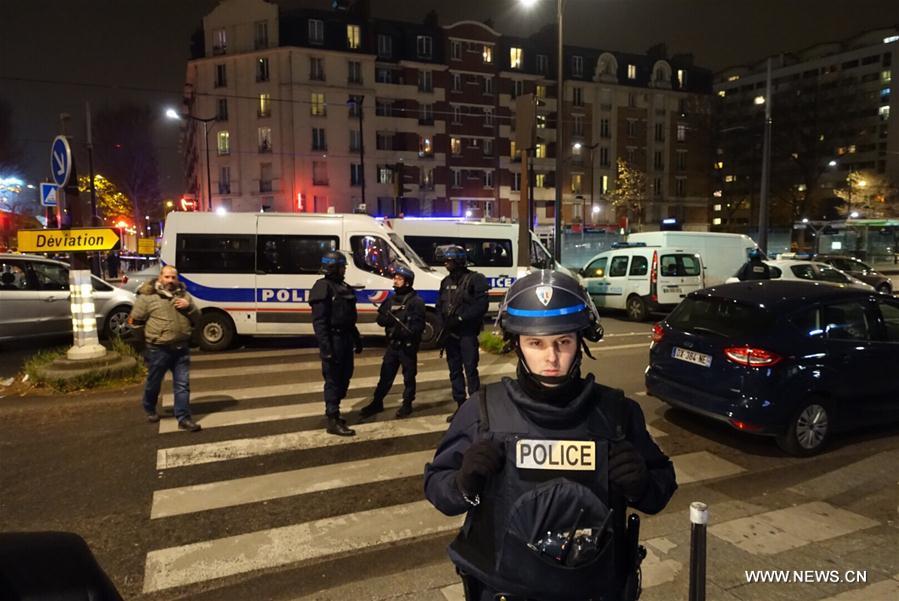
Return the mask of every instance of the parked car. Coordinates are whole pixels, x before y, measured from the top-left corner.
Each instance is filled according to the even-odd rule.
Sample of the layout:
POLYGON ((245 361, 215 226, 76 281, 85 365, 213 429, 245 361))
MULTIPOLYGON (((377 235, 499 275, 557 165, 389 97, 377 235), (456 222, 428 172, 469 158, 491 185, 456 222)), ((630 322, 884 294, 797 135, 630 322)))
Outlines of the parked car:
MULTIPOLYGON (((72 332, 72 323, 69 299, 69 264, 34 255, 18 254, 0 254, 0 341, 6 341, 66 334, 72 332)), ((136 297, 130 292, 110 285, 98 278, 92 276, 93 294, 97 325, 100 335, 122 335, 127 327, 127 318, 136 297)))
POLYGON ((775 437, 780 447, 792 454, 802 456, 820 453, 834 432, 869 424, 879 424, 899 419, 899 378, 891 376, 899 363, 899 300, 852 287, 839 287, 821 283, 769 280, 724 285, 691 293, 667 318, 653 327, 651 350, 645 380, 648 393, 673 406, 723 421, 739 431, 775 437))
MULTIPOLYGON (((779 259, 763 261, 769 266, 771 273, 771 279, 826 282, 833 284, 839 284, 854 287, 871 292, 875 291, 874 287, 839 270, 829 265, 805 260, 779 259)), ((740 281, 735 276, 728 279, 726 283, 735 283, 740 281)))
POLYGON ((139 287, 144 283, 148 281, 154 281, 158 279, 161 267, 158 263, 138 271, 124 274, 121 279, 120 287, 133 293, 136 294, 139 287))
POLYGON ((635 321, 644 321, 650 312, 667 312, 674 308, 688 293, 703 288, 703 264, 699 255, 678 248, 649 246, 643 243, 616 243, 611 250, 602 252, 593 257, 578 273, 585 288, 599 309, 607 308, 625 310, 629 318, 635 321))
POLYGON ((847 274, 872 286, 880 293, 892 294, 893 286, 891 279, 887 276, 876 271, 865 263, 853 257, 847 255, 827 254, 821 253, 817 254, 803 253, 783 253, 778 258, 801 260, 809 260, 827 264, 847 274))

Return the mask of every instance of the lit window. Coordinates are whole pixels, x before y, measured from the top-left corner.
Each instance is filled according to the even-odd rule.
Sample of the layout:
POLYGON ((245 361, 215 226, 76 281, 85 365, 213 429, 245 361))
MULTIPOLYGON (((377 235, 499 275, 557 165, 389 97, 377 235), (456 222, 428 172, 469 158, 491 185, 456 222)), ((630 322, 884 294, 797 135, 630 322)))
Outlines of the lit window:
POLYGON ((681 142, 685 141, 686 137, 686 132, 687 128, 685 124, 677 124, 676 137, 677 141, 681 142))
POLYGON ((419 152, 420 156, 431 156, 433 152, 433 147, 432 138, 425 136, 420 136, 419 145, 419 152))
POLYGON ((227 33, 225 29, 219 29, 214 32, 214 39, 213 54, 224 54, 227 49, 227 33))
POLYGON ((230 154, 230 135, 228 131, 219 131, 217 135, 217 151, 219 155, 226 155, 230 154))
POLYGON ((271 137, 271 127, 260 127, 258 130, 258 144, 260 153, 264 153, 271 152, 272 148, 271 137))
POLYGON ((325 105, 324 94, 320 93, 311 93, 311 115, 316 116, 324 116, 326 113, 326 109, 325 105))
POLYGON ((725 98, 726 96, 726 91, 724 90, 719 90, 717 93, 718 96, 722 98, 725 98))
POLYGON ((263 93, 259 95, 259 100, 258 117, 266 117, 270 116, 271 112, 271 98, 269 93, 263 93))
POLYGON ((884 38, 883 43, 886 44, 892 43, 898 41, 899 41, 899 35, 892 35, 894 36, 889 36, 884 38))
POLYGON ((539 188, 544 188, 545 186, 545 174, 541 173, 539 173, 535 175, 535 186, 539 188))
POLYGON ((720 170, 724 168, 724 164, 723 161, 717 161, 714 165, 715 169, 720 170))
POLYGON ((537 86, 536 84, 535 96, 538 98, 545 98, 546 96, 546 86, 544 85, 538 84, 537 86))
POLYGON ((576 194, 580 194, 582 191, 582 174, 573 174, 571 177, 571 193, 576 194))
POLYGON ((636 65, 630 64, 629 64, 627 68, 627 75, 628 79, 632 79, 630 80, 636 79, 637 73, 636 65))
POLYGON ((720 204, 716 204, 712 207, 714 211, 719 212, 722 210, 722 205, 720 204))
POLYGON ((451 153, 455 155, 461 154, 461 138, 452 137, 451 140, 451 153))
POLYGON ((510 68, 515 69, 520 69, 522 66, 522 60, 523 52, 521 48, 512 47, 510 50, 510 68))
POLYGON ((732 175, 726 175, 724 179, 725 182, 730 183, 735 182, 736 180, 736 176, 732 175))
POLYGON ((881 81, 886 84, 891 82, 891 71, 892 70, 888 69, 887 70, 883 70, 881 73, 881 81))
POLYGON ((890 105, 887 105, 879 107, 878 111, 878 115, 884 120, 888 119, 890 114, 890 105))
POLYGON ((687 71, 682 69, 677 69, 677 80, 679 88, 684 88, 687 83, 687 71))
POLYGON ((535 158, 546 158, 547 154, 547 148, 546 144, 537 144, 535 152, 535 158))
POLYGON ((722 219, 719 217, 717 217, 713 219, 713 225, 721 225, 722 223, 722 219))
POLYGON ((491 64, 493 61, 493 47, 488 45, 484 45, 482 54, 483 58, 483 62, 486 64, 491 64))
POLYGON ((602 175, 600 185, 600 194, 604 194, 608 193, 609 187, 609 175, 602 175))
POLYGON ((360 37, 361 39, 360 27, 357 25, 347 25, 347 44, 349 49, 358 49, 360 46, 360 37))
POLYGON ((740 77, 739 75, 732 75, 727 78, 728 83, 729 82, 737 81, 741 78, 740 77))

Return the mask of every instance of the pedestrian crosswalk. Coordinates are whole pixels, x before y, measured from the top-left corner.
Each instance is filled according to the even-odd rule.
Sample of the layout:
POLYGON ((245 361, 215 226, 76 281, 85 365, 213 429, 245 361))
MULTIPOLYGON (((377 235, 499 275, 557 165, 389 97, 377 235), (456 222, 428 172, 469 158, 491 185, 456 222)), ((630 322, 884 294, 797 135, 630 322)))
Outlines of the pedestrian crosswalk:
MULTIPOLYGON (((443 516, 423 499, 421 480, 424 466, 447 427, 446 417, 453 409, 444 361, 434 354, 423 354, 419 370, 419 390, 412 418, 395 420, 391 408, 399 405, 400 381, 386 401, 384 414, 360 424, 354 412, 367 403, 378 378, 379 356, 361 356, 343 411, 358 435, 348 438, 324 433, 320 365, 309 354, 286 350, 223 355, 194 362, 191 377, 194 418, 205 428, 201 434, 179 434, 172 418, 160 421, 156 465, 159 487, 153 494, 148 516, 151 523, 159 526, 164 539, 146 555, 143 588, 145 594, 198 585, 215 586, 215 581, 265 570, 286 569, 332 558, 389 549, 393 551, 421 541, 443 547, 463 518, 443 516), (271 524, 265 523, 264 505, 282 502, 304 516, 290 522, 290 511, 271 524), (186 519, 206 525, 175 537, 166 523, 184 524, 186 519), (315 513, 304 509, 313 497, 318 508, 315 513), (262 364, 241 367, 241 362, 264 360, 262 364)), ((739 475, 745 468, 703 450, 673 455, 682 485, 739 475)), ((511 357, 483 356, 480 372, 485 384, 515 373, 515 365, 511 357)), ((659 575, 645 579, 661 585, 682 570, 682 563, 658 553, 659 575)), ((669 436, 656 423, 649 432, 664 449, 669 436)), ((452 599, 459 598, 460 589, 450 583, 434 593, 452 599)), ((171 405, 170 385, 163 394, 163 404, 171 405)))

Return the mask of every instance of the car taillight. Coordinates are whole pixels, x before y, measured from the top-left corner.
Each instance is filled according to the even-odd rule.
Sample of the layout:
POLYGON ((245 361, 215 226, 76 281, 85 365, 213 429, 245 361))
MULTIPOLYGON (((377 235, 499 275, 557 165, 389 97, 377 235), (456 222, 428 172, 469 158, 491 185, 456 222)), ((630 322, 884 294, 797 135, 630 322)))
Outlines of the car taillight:
POLYGON ((725 356, 731 361, 737 364, 748 367, 770 367, 780 362, 783 358, 772 352, 757 348, 746 346, 730 347, 724 349, 725 356))
POLYGON ((653 302, 658 302, 657 290, 658 268, 658 256, 657 251, 653 251, 651 270, 650 275, 650 297, 653 302))
POLYGON ((652 328, 651 338, 653 342, 660 342, 663 340, 665 332, 664 327, 659 323, 655 323, 652 328))
POLYGON ((762 426, 760 426, 741 421, 740 420, 730 419, 729 422, 732 426, 739 430, 749 432, 758 432, 762 430, 762 426))

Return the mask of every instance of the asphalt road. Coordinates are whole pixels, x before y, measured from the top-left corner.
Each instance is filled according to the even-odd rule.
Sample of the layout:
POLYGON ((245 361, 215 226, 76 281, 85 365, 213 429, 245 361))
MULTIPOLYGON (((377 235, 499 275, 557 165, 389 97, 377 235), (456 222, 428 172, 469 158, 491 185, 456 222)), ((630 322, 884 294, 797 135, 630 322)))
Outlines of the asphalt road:
MULTIPOLYGON (((444 553, 453 531, 429 512, 419 528, 415 520, 422 500, 421 461, 438 444, 451 406, 443 362, 434 352, 421 354, 417 406, 411 420, 394 421, 391 408, 371 422, 357 427, 357 411, 370 397, 380 365, 381 348, 370 348, 360 357, 346 406, 349 423, 361 431, 355 440, 337 446, 321 433, 320 376, 309 341, 283 340, 254 341, 229 353, 194 356, 191 381, 194 412, 206 429, 196 434, 173 431, 170 418, 154 426, 145 422, 139 404, 140 387, 88 394, 0 399, 0 530, 68 530, 83 535, 127 599, 224 601, 250 599, 458 599, 457 579, 444 553), (388 460, 383 478, 370 461, 388 460), (410 471, 400 466, 414 458, 410 471)), ((855 588, 849 584, 784 586, 748 585, 743 570, 786 565, 803 569, 850 568, 867 570, 869 582, 880 586, 865 599, 878 599, 878 591, 899 591, 899 523, 895 466, 899 460, 899 427, 885 427, 837 438, 829 453, 806 461, 784 456, 771 441, 738 434, 727 427, 672 410, 642 393, 650 326, 605 317, 606 336, 584 367, 604 384, 621 388, 641 404, 655 440, 675 461, 681 487, 663 514, 645 518, 642 534, 650 551, 643 599, 686 599, 689 528, 687 509, 692 500, 706 500, 722 530, 710 538, 710 598, 731 600, 772 599, 819 600, 855 588)), ((482 379, 492 382, 515 367, 511 357, 482 356, 482 379)), ((399 386, 387 400, 396 404, 399 386)))

